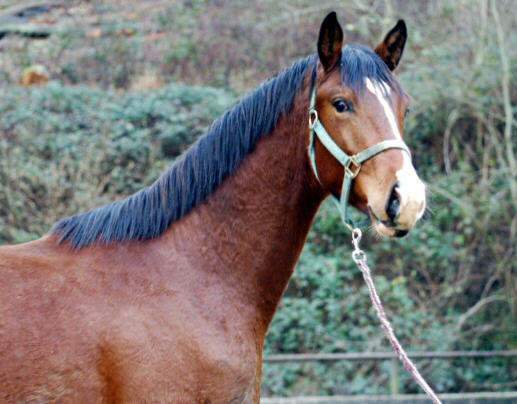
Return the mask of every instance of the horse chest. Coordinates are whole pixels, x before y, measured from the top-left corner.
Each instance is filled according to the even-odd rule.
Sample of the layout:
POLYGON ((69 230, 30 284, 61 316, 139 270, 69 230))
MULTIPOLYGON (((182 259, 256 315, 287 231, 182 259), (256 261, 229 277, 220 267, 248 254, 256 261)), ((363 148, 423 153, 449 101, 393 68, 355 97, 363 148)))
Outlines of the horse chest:
POLYGON ((222 321, 204 321, 194 316, 193 309, 186 308, 175 311, 175 315, 151 317, 145 310, 135 310, 122 316, 119 324, 114 322, 111 332, 103 338, 103 348, 101 352, 101 375, 106 386, 105 391, 112 396, 129 398, 140 397, 144 400, 154 399, 158 402, 225 404, 230 403, 258 403, 258 392, 260 380, 260 352, 256 343, 248 332, 234 328, 222 321))

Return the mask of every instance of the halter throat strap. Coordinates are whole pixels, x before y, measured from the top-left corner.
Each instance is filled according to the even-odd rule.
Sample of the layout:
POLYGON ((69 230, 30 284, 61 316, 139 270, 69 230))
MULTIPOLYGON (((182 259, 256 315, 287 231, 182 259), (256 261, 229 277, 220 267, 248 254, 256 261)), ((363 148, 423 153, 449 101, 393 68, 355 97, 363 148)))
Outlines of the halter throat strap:
POLYGON ((341 218, 346 227, 351 230, 363 224, 355 224, 348 215, 349 198, 352 186, 354 180, 360 172, 362 163, 382 152, 389 149, 400 149, 406 151, 411 159, 411 154, 407 146, 402 140, 396 139, 382 141, 369 148, 357 153, 353 155, 349 155, 340 148, 328 133, 319 119, 316 107, 316 85, 312 85, 309 114, 310 144, 309 153, 312 169, 319 183, 323 186, 318 174, 315 151, 315 142, 317 137, 323 145, 344 168, 344 177, 340 197, 336 199, 341 218))

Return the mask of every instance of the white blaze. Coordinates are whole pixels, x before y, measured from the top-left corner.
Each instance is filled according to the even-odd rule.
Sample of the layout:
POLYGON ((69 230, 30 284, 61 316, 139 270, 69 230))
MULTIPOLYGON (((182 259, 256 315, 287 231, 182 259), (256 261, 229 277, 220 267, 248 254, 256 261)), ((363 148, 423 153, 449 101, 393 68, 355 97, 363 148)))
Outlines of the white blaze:
POLYGON ((389 124, 391 131, 397 139, 403 140, 401 135, 392 110, 387 100, 387 96, 389 96, 391 92, 390 88, 384 83, 380 83, 374 84, 368 77, 366 80, 366 86, 369 91, 374 95, 375 95, 382 107, 389 124))
MULTIPOLYGON (((396 172, 398 183, 396 190, 401 202, 401 212, 397 222, 403 226, 411 226, 423 215, 425 207, 425 186, 418 176, 407 153, 403 152, 403 164, 401 169, 396 172)), ((402 137, 396 121, 395 116, 387 98, 390 94, 390 89, 388 85, 384 83, 373 83, 368 77, 366 80, 366 87, 377 99, 382 107, 384 113, 389 125, 389 130, 395 138, 402 140, 402 137)))

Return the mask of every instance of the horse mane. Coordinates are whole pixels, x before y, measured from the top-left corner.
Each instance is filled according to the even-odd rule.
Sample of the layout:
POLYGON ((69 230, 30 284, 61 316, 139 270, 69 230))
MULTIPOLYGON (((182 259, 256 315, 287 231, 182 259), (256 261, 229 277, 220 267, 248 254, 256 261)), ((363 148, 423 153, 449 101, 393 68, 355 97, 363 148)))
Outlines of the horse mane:
MULTIPOLYGON (((99 242, 104 244, 158 238, 173 222, 182 218, 203 201, 227 178, 233 174, 262 137, 272 132, 280 115, 289 111, 308 71, 312 67, 312 79, 314 80, 317 57, 310 56, 295 63, 278 75, 267 81, 243 99, 210 126, 206 134, 197 140, 178 161, 150 186, 126 198, 88 212, 63 219, 54 226, 51 233, 59 236, 59 243, 69 242, 71 247, 77 250, 99 242)), ((385 83, 395 89, 398 84, 385 64, 373 51, 358 45, 348 45, 343 48, 341 71, 344 83, 361 92, 366 78, 385 83)))

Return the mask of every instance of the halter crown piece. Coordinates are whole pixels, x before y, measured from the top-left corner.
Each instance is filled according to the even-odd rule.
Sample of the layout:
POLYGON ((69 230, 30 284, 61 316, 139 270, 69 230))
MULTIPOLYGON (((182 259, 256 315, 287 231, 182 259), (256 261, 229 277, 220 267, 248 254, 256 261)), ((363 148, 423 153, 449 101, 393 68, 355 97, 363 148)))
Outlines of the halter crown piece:
MULTIPOLYGON (((362 163, 382 152, 389 149, 401 149, 408 153, 411 159, 411 154, 407 146, 402 140, 396 139, 382 141, 373 146, 354 155, 350 155, 343 151, 336 143, 329 134, 318 118, 318 114, 316 108, 316 86, 313 85, 311 94, 309 114, 310 144, 309 152, 312 169, 319 183, 323 185, 318 175, 315 152, 315 139, 318 138, 324 146, 344 167, 344 177, 342 185, 341 195, 336 200, 343 224, 351 231, 365 223, 356 224, 348 216, 349 196, 354 178, 360 173, 362 163)), ((370 222, 367 218, 366 223, 370 222)))

